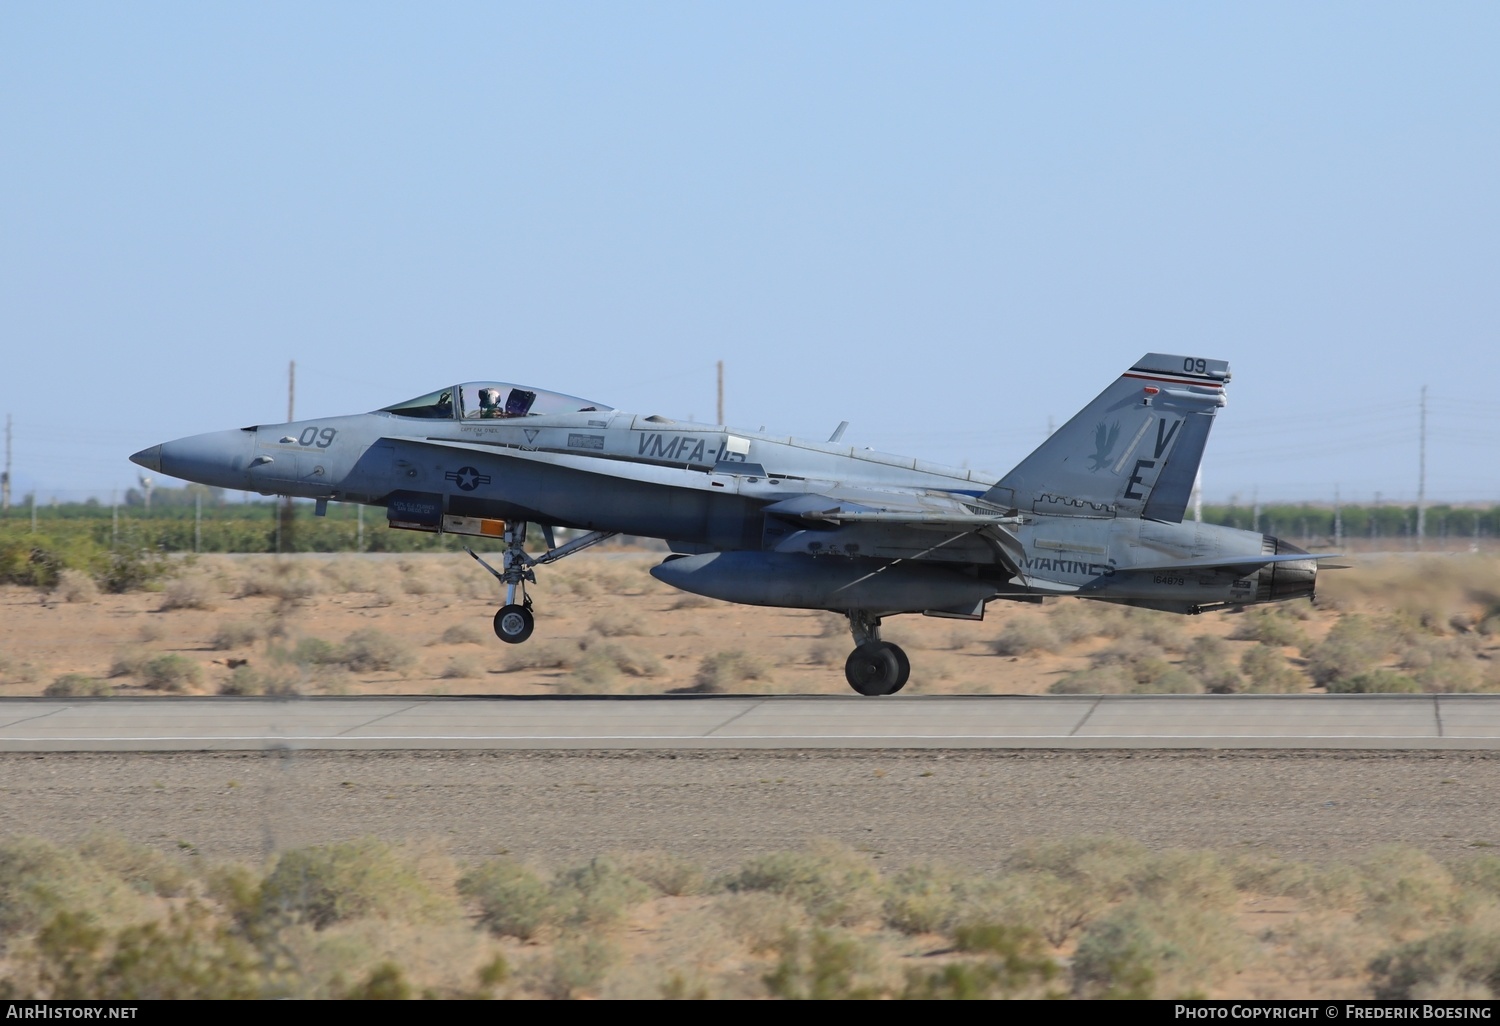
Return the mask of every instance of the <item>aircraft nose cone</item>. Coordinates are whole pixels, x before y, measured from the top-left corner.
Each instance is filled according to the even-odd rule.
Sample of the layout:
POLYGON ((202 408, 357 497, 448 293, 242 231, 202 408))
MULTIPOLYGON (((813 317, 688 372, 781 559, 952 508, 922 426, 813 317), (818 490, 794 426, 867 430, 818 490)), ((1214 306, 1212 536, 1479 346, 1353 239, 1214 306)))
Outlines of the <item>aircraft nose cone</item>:
POLYGON ((243 489, 249 486, 247 469, 252 455, 255 432, 236 429, 196 435, 165 442, 135 454, 130 458, 137 464, 170 476, 218 487, 243 489))
POLYGON ((161 455, 162 445, 158 444, 136 452, 129 457, 131 461, 153 472, 161 472, 161 455))

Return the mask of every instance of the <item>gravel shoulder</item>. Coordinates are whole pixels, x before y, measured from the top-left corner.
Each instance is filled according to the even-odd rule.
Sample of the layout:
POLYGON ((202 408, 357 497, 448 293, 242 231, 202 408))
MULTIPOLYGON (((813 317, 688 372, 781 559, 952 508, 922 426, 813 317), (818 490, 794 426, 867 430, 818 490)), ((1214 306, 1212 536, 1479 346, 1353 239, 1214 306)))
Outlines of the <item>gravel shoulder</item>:
POLYGON ((1444 860, 1488 852, 1500 843, 1500 753, 1370 752, 791 751, 787 752, 281 752, 260 753, 1 755, 0 833, 73 842, 96 830, 110 831, 162 851, 255 862, 282 850, 359 836, 442 845, 464 862, 504 852, 551 865, 616 850, 666 850, 716 869, 729 869, 755 854, 798 847, 816 838, 835 838, 894 866, 934 859, 977 871, 998 870, 1008 853, 1029 840, 1087 835, 1124 835, 1155 849, 1188 847, 1323 861, 1356 859, 1391 843, 1416 847, 1444 860))

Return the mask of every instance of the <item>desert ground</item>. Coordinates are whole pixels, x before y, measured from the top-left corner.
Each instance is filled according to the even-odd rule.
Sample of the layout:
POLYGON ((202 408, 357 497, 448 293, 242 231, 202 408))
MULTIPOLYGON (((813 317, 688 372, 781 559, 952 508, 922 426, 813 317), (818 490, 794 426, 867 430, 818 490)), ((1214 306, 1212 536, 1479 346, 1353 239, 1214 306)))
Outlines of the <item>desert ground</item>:
MULTIPOLYGON (((81 575, 67 574, 55 590, 0 586, 0 696, 55 694, 279 693, 334 694, 847 693, 841 664, 852 646, 844 619, 829 613, 740 606, 677 592, 648 576, 660 554, 603 548, 542 569, 531 592, 537 610, 537 632, 522 646, 501 644, 490 628, 501 590, 490 576, 464 555, 189 556, 154 590, 106 595, 81 575)), ((886 619, 883 636, 908 650, 913 666, 911 693, 1006 694, 1121 692, 1362 690, 1344 682, 1364 672, 1387 671, 1369 690, 1479 691, 1500 688, 1500 562, 1491 555, 1369 556, 1350 569, 1321 573, 1317 599, 1189 617, 1062 598, 1043 605, 993 602, 983 623, 901 615, 886 619)))

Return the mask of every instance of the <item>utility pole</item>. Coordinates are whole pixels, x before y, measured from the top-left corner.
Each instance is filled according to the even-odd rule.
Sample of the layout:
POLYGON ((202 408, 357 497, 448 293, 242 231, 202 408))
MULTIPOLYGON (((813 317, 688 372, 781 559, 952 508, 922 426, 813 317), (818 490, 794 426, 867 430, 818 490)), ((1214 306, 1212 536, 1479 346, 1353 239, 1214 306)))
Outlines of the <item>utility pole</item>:
POLYGON ((721 425, 725 424, 723 399, 724 395, 724 364, 722 360, 717 361, 717 404, 716 411, 717 419, 716 423, 721 425))
POLYGON ((6 422, 5 453, 5 464, 3 473, 0 473, 0 511, 8 511, 10 507, 11 493, 11 448, 12 426, 11 415, 7 413, 6 422))
POLYGON ((1426 513, 1425 490, 1426 441, 1427 401, 1427 385, 1421 387, 1420 410, 1419 457, 1419 475, 1417 505, 1416 547, 1420 550, 1423 546, 1425 535, 1426 513))
MULTIPOLYGON (((278 516, 277 547, 278 553, 292 550, 294 546, 294 510, 292 496, 283 496, 278 516)), ((290 361, 288 379, 288 405, 287 422, 294 421, 295 361, 290 361)))
POLYGON ((1343 525, 1341 511, 1341 507, 1339 486, 1336 483, 1335 487, 1334 510, 1334 547, 1337 549, 1342 547, 1343 537, 1343 525))

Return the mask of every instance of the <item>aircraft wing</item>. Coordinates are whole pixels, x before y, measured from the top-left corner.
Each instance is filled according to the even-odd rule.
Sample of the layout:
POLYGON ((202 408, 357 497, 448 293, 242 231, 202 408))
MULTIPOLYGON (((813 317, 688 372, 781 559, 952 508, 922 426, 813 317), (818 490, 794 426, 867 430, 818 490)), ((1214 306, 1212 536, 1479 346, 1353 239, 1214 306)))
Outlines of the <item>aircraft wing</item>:
POLYGON ((963 535, 977 535, 989 542, 998 553, 1001 561, 1012 573, 1018 572, 1024 558, 1023 546, 1010 528, 1025 521, 1013 512, 951 494, 928 491, 898 492, 840 488, 836 485, 821 492, 803 493, 765 507, 763 513, 815 526, 866 523, 894 527, 907 527, 947 534, 933 548, 940 547, 963 535))
POLYGON ((858 500, 831 494, 805 493, 766 507, 764 512, 784 517, 833 524, 868 522, 901 525, 942 527, 959 526, 975 529, 993 525, 1013 525, 1023 523, 1023 518, 1008 512, 966 502, 951 496, 923 493, 874 493, 862 492, 858 500))

